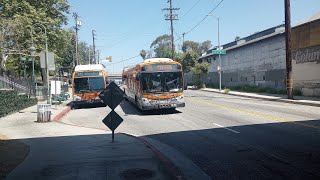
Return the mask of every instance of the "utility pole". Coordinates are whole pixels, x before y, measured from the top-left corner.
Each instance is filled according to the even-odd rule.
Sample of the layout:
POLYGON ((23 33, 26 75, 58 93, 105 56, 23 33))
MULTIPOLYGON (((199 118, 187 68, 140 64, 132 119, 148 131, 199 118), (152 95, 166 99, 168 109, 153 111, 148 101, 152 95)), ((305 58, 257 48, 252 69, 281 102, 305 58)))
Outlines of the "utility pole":
POLYGON ((98 56, 97 60, 99 65, 100 63, 100 50, 97 50, 98 56))
POLYGON ((75 59, 76 63, 74 64, 79 65, 80 65, 80 63, 78 53, 78 32, 79 28, 81 25, 81 20, 80 22, 79 17, 77 13, 73 13, 73 17, 75 18, 75 27, 76 33, 75 42, 76 40, 75 45, 75 51, 76 51, 75 55, 75 59))
POLYGON ((95 35, 95 30, 92 30, 93 45, 93 63, 97 64, 96 57, 95 43, 95 37, 96 33, 95 35))
POLYGON ((90 66, 91 63, 91 60, 90 47, 88 49, 88 54, 89 62, 88 60, 90 66))
POLYGON ((291 45, 291 23, 290 4, 290 0, 284 0, 285 8, 285 34, 286 52, 286 69, 287 77, 286 75, 287 81, 287 91, 288 99, 293 99, 293 89, 292 70, 292 64, 291 45))
POLYGON ((181 34, 183 35, 183 45, 184 43, 184 39, 185 41, 184 36, 185 38, 185 33, 181 34))
POLYGON ((174 43, 174 33, 173 22, 174 20, 178 20, 177 17, 178 19, 178 14, 173 14, 173 11, 181 9, 179 8, 173 8, 172 5, 172 0, 168 0, 168 3, 170 3, 170 8, 165 8, 161 10, 165 10, 169 11, 170 14, 166 14, 165 16, 165 20, 170 20, 171 24, 171 43, 172 55, 172 59, 174 59, 175 48, 174 43))

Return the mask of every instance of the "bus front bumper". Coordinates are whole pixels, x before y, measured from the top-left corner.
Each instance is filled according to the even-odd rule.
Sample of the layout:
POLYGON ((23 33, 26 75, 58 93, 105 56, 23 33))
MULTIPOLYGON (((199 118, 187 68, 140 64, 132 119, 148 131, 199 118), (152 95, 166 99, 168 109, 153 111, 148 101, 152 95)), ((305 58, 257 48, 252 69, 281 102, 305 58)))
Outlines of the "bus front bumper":
POLYGON ((142 106, 141 106, 143 110, 147 110, 160 109, 172 109, 181 107, 185 107, 185 102, 181 102, 167 103, 162 103, 156 102, 158 103, 142 103, 142 106))

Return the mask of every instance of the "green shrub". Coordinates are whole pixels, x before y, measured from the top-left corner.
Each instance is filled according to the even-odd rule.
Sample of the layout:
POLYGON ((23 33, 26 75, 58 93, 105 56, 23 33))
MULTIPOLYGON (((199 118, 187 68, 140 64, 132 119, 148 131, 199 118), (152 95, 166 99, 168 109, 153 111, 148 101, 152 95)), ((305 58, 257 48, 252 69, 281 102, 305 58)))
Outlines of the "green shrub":
POLYGON ((37 99, 35 98, 30 98, 26 95, 18 95, 16 91, 10 90, 0 90, 0 117, 2 117, 14 112, 16 112, 23 109, 34 105, 37 104, 37 99))
POLYGON ((280 90, 279 89, 278 94, 287 94, 287 90, 280 90))
POLYGON ((264 92, 271 94, 276 94, 279 92, 277 90, 270 88, 266 88, 266 91, 264 92))
POLYGON ((230 89, 226 88, 224 89, 224 93, 229 93, 230 91, 230 89))
POLYGON ((293 90, 293 95, 296 96, 302 96, 302 92, 303 91, 296 89, 293 90))

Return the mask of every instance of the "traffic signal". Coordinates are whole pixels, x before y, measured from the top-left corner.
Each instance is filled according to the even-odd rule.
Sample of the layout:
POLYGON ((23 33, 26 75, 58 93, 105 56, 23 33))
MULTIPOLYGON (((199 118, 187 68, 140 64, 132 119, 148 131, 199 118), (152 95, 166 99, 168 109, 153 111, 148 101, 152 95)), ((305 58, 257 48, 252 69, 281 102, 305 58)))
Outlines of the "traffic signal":
POLYGON ((112 62, 112 56, 110 56, 106 58, 107 61, 112 62))

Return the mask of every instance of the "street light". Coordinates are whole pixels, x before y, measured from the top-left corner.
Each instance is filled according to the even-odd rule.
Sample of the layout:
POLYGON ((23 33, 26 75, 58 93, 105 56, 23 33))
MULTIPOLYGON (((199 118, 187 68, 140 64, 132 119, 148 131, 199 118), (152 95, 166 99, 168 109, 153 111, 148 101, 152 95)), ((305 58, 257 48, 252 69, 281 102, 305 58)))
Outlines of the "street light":
POLYGON ((29 49, 32 60, 32 83, 34 90, 33 88, 34 92, 33 90, 34 95, 36 95, 36 88, 33 86, 36 86, 35 75, 35 70, 34 66, 35 66, 34 62, 34 58, 36 50, 36 49, 33 44, 32 44, 30 48, 29 49))
POLYGON ((48 60, 48 50, 47 35, 47 31, 45 26, 39 23, 35 23, 35 24, 32 25, 34 26, 38 26, 44 29, 45 35, 45 63, 46 73, 47 89, 47 103, 50 104, 51 104, 51 96, 49 86, 49 75, 48 60))
MULTIPOLYGON (((220 26, 219 28, 220 24, 220 20, 219 17, 212 14, 208 14, 207 16, 212 16, 216 18, 218 23, 218 50, 220 50, 220 26)), ((218 67, 219 79, 219 91, 221 91, 221 71, 222 73, 221 68, 221 56, 219 53, 219 63, 218 67)))

